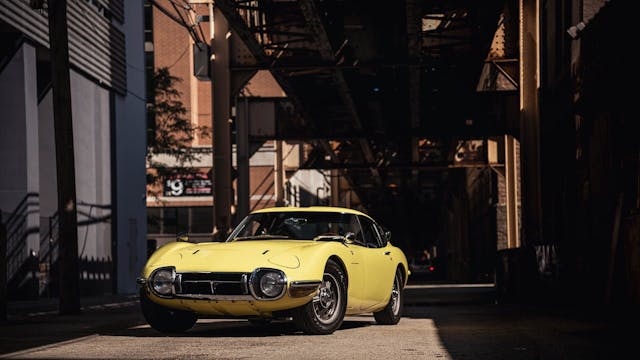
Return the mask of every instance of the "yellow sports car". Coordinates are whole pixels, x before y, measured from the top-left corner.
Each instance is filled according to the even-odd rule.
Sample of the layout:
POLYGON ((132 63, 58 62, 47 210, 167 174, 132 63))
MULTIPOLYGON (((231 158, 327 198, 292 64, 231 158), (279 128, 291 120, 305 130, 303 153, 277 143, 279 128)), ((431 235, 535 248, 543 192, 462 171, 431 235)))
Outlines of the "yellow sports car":
POLYGON ((351 209, 330 207, 279 207, 256 211, 247 216, 234 230, 225 242, 191 243, 184 239, 161 247, 150 257, 139 279, 141 308, 145 318, 152 327, 163 332, 179 332, 189 330, 199 317, 226 316, 246 318, 255 323, 265 323, 273 319, 292 318, 299 329, 309 334, 330 334, 340 327, 346 314, 373 313, 378 324, 397 324, 401 317, 403 308, 402 290, 409 276, 408 262, 403 251, 389 243, 390 234, 367 215, 351 209))

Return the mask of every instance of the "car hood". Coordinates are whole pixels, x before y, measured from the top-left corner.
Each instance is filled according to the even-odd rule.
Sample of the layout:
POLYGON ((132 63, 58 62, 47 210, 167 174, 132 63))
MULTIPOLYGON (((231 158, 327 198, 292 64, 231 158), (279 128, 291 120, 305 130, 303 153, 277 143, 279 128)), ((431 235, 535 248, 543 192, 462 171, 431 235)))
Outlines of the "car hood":
POLYGON ((270 267, 295 269, 300 266, 301 254, 305 253, 307 248, 314 247, 319 244, 314 241, 292 240, 262 240, 260 241, 242 241, 219 243, 203 243, 177 247, 169 251, 165 251, 149 260, 149 265, 154 267, 165 266, 175 266, 177 272, 190 271, 203 271, 248 272, 260 267, 270 267))

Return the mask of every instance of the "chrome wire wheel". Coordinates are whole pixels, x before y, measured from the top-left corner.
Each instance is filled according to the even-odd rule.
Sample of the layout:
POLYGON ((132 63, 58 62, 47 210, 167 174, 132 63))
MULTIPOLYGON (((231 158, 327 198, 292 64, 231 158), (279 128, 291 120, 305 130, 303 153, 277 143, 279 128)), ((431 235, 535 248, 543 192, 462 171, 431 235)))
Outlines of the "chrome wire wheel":
POLYGON ((323 281, 317 295, 313 299, 313 310, 318 321, 324 324, 332 324, 341 313, 340 306, 341 290, 338 281, 334 275, 329 273, 324 273, 323 281))
POLYGON ((326 264, 321 283, 316 295, 310 301, 303 305, 292 310, 292 317, 297 327, 305 333, 322 335, 331 334, 341 326, 346 312, 347 297, 346 274, 335 260, 329 259, 326 264))
POLYGON ((391 294, 392 310, 392 311, 394 315, 398 315, 400 311, 400 307, 401 303, 400 299, 401 293, 401 287, 400 280, 399 276, 395 276, 395 278, 391 294))
POLYGON ((373 313, 374 317, 377 323, 383 325, 394 325, 398 323, 402 317, 403 307, 403 295, 402 293, 404 284, 403 279, 402 271, 398 268, 394 277, 391 291, 388 303, 382 310, 373 313))

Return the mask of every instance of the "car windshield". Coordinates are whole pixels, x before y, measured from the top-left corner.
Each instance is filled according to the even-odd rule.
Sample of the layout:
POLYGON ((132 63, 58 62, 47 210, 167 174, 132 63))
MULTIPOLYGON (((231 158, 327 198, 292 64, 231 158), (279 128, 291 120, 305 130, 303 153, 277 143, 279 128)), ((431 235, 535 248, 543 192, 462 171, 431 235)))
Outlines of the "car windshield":
POLYGON ((236 227, 227 240, 228 241, 251 240, 280 239, 311 240, 326 237, 342 237, 348 233, 359 234, 360 226, 356 216, 352 214, 333 212, 324 212, 285 211, 281 212, 270 212, 250 214, 236 227))

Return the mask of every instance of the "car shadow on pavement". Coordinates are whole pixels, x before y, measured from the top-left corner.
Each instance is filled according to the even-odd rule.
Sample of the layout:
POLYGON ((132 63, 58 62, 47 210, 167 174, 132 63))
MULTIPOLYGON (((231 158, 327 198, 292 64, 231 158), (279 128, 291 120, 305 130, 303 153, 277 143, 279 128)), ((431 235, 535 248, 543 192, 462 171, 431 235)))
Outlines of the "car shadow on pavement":
MULTIPOLYGON (((183 333, 162 333, 152 328, 146 324, 137 326, 122 330, 110 331, 102 335, 130 337, 165 337, 169 336, 174 337, 264 337, 290 335, 306 335, 299 330, 292 321, 277 321, 267 324, 255 325, 246 320, 237 319, 200 319, 193 328, 183 333)), ((339 330, 360 328, 372 325, 372 321, 350 320, 345 320, 339 330)))

